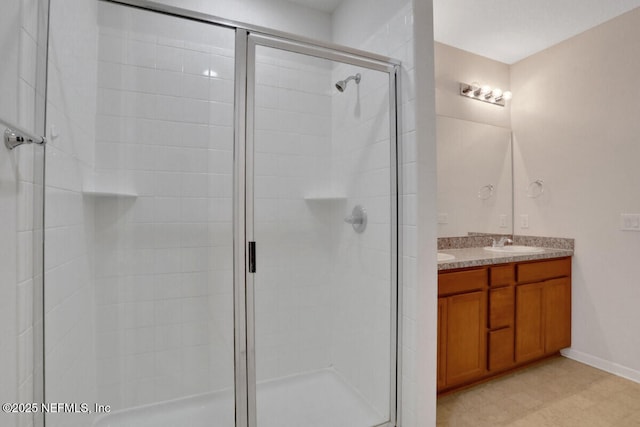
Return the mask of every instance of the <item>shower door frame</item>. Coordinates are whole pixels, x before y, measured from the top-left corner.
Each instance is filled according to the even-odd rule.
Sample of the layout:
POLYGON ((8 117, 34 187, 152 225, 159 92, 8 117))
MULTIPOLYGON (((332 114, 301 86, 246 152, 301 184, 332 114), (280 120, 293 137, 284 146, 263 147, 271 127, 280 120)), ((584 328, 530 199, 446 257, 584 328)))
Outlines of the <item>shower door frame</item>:
MULTIPOLYGON (((324 44, 305 42, 291 36, 285 37, 262 32, 245 30, 237 32, 236 45, 246 50, 244 68, 236 68, 236 79, 240 70, 246 81, 236 80, 236 93, 246 95, 235 99, 237 103, 244 99, 244 129, 236 128, 237 134, 244 137, 245 141, 238 141, 238 153, 243 152, 245 171, 237 170, 237 183, 244 183, 244 204, 240 201, 238 206, 244 208, 244 240, 237 234, 238 242, 244 242, 244 247, 239 248, 238 259, 245 259, 244 276, 244 283, 237 283, 236 291, 238 295, 244 294, 245 304, 244 334, 240 339, 246 340, 246 402, 248 427, 259 427, 257 421, 257 390, 255 334, 255 275, 249 268, 249 242, 255 242, 254 223, 254 152, 255 140, 254 135, 256 50, 258 46, 267 47, 387 73, 389 77, 389 125, 390 151, 389 155, 390 179, 390 284, 390 363, 389 420, 372 427, 398 427, 398 409, 400 405, 400 326, 399 319, 401 295, 398 264, 399 256, 399 158, 399 118, 398 103, 400 64, 396 61, 370 58, 342 50, 338 47, 324 44)), ((236 56, 243 56, 236 51, 236 56)), ((237 126, 241 125, 238 119, 237 126)))
MULTIPOLYGON (((228 28, 235 31, 235 53, 234 153, 233 228, 234 334, 234 361, 235 427, 257 427, 256 408, 255 331, 253 306, 254 275, 248 271, 248 257, 247 242, 253 238, 252 212, 253 208, 253 186, 249 184, 253 178, 253 121, 255 69, 255 47, 260 45, 317 57, 389 73, 390 179, 391 273, 390 277, 391 319, 390 366, 390 390, 389 421, 373 427, 396 427, 400 425, 399 409, 401 405, 401 325, 400 320, 402 296, 399 263, 401 246, 399 229, 400 207, 399 199, 400 191, 400 118, 399 97, 400 61, 378 54, 240 22, 208 14, 147 0, 98 0, 105 2, 228 28)), ((42 402, 48 401, 44 391, 45 372, 44 363, 44 350, 41 351, 42 365, 33 367, 36 372, 41 372, 41 381, 34 380, 34 388, 43 392, 42 402)), ((43 417, 36 420, 35 425, 44 426, 46 421, 43 417)), ((42 344, 46 338, 44 330, 46 326, 42 321, 42 344)))

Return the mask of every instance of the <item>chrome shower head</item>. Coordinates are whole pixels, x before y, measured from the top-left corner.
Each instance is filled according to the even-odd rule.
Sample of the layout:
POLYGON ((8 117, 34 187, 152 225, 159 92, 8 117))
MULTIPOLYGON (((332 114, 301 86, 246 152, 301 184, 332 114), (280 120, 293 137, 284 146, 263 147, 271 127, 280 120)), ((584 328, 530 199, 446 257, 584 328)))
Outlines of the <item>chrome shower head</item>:
POLYGON ((344 92, 345 88, 346 89, 347 85, 350 80, 355 80, 356 84, 359 84, 361 79, 361 75, 359 72, 358 74, 350 76, 347 79, 339 81, 335 84, 336 89, 340 92, 344 92))

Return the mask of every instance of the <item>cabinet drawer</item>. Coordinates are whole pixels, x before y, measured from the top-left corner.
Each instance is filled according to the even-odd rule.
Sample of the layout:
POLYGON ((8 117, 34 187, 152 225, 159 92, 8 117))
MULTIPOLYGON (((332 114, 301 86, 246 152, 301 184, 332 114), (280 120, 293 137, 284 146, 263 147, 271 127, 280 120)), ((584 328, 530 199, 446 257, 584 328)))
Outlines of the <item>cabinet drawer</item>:
POLYGON ((493 289, 489 290, 489 329, 495 329, 513 325, 515 309, 514 304, 514 290, 513 286, 508 286, 503 288, 493 289))
POLYGON ((514 332, 513 328, 505 328, 503 329, 489 332, 488 337, 488 346, 489 350, 488 355, 488 370, 493 372, 505 369, 511 367, 514 363, 514 332))
POLYGON ((485 267, 481 269, 477 269, 448 273, 441 273, 438 277, 438 296, 481 290, 486 288, 488 280, 488 271, 485 267))
POLYGON ((568 276, 571 274, 571 258, 564 258, 555 260, 530 263, 519 264, 516 266, 517 270, 517 281, 521 283, 524 282, 532 282, 541 281, 553 278, 568 276))
POLYGON ((492 287, 497 286, 502 286, 512 284, 515 282, 515 264, 510 264, 502 266, 491 267, 490 272, 490 284, 492 287))

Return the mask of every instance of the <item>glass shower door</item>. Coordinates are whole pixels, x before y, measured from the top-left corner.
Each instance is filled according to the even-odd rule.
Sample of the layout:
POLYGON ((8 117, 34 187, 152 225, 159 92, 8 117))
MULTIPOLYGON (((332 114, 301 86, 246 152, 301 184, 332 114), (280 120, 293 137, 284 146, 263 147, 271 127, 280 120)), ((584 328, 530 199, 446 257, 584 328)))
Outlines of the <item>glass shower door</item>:
MULTIPOLYGON (((109 406, 110 413, 80 415, 60 412, 46 414, 46 426, 140 427, 170 425, 211 426, 234 426, 233 173, 233 155, 235 30, 113 3, 97 2, 97 25, 92 35, 54 32, 51 56, 48 122, 60 131, 47 147, 47 206, 45 314, 46 399, 51 402, 86 402, 109 406), (91 71, 97 80, 91 84, 91 71)), ((53 29, 62 28, 63 7, 59 5, 52 17, 53 29)))
POLYGON ((396 276, 395 99, 392 68, 366 66, 366 61, 349 62, 340 56, 262 38, 249 39, 247 150, 248 154, 247 239, 256 242, 257 262, 255 274, 248 274, 249 384, 255 379, 256 414, 252 416, 259 426, 369 427, 395 424, 396 348, 396 276))

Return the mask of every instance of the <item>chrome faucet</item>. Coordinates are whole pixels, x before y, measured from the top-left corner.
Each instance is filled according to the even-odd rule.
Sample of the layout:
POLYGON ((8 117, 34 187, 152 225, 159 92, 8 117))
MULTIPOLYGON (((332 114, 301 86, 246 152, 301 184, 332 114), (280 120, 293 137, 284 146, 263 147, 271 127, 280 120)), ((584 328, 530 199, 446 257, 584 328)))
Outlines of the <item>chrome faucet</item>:
POLYGON ((497 243, 495 239, 492 239, 492 247, 504 247, 505 244, 513 244, 513 240, 507 237, 501 237, 499 241, 497 241, 497 243))

